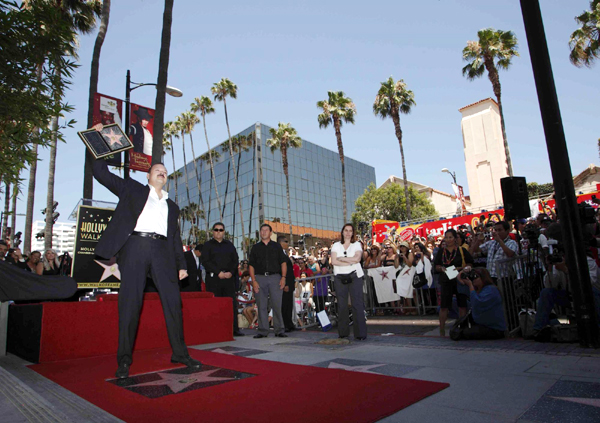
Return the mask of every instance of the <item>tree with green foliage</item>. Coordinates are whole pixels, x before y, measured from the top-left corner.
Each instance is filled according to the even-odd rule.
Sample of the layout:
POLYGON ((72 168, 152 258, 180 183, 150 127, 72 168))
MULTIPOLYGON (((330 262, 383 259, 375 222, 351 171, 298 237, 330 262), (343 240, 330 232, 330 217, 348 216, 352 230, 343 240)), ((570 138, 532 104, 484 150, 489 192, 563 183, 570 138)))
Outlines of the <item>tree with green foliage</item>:
POLYGON ((582 26, 575 31, 570 35, 569 45, 571 50, 569 56, 570 62, 579 67, 584 66, 590 67, 594 61, 600 57, 600 0, 592 0, 590 3, 590 10, 584 12, 575 18, 576 22, 582 26))
POLYGON ((354 117, 356 114, 356 107, 351 98, 345 96, 344 92, 340 91, 328 91, 328 100, 317 101, 317 107, 323 112, 318 115, 319 127, 323 129, 333 124, 335 131, 341 165, 342 175, 343 215, 344 222, 347 223, 347 201, 345 171, 345 160, 341 132, 341 128, 344 122, 354 124, 354 117))
POLYGON ((184 175, 184 179, 186 187, 187 200, 187 204, 191 204, 191 200, 189 188, 189 181, 187 167, 187 162, 185 144, 185 140, 186 126, 183 115, 181 115, 176 117, 175 122, 176 127, 180 134, 182 142, 182 149, 184 161, 183 171, 184 175))
POLYGON ((406 85, 402 79, 396 82, 391 75, 386 81, 382 82, 373 106, 373 111, 375 115, 384 119, 391 116, 395 129, 395 133, 399 143, 403 176, 407 215, 407 219, 411 219, 410 197, 408 194, 408 185, 403 147, 403 136, 400 124, 400 113, 407 114, 411 113, 411 108, 416 105, 414 98, 414 93, 410 90, 408 90, 406 85))
POLYGON ((205 210, 204 200, 203 200, 201 188, 201 175, 198 171, 198 160, 195 154, 193 138, 192 134, 195 126, 200 120, 194 112, 190 111, 186 111, 181 114, 182 124, 190 138, 190 143, 192 154, 192 159, 194 166, 198 195, 200 202, 200 206, 203 211, 205 210))
POLYGON ((286 181, 286 189, 287 205, 289 225, 289 237, 290 243, 292 243, 293 237, 292 222, 290 200, 289 173, 288 168, 288 149, 293 148, 302 148, 302 140, 298 135, 296 129, 292 127, 290 123, 284 124, 286 123, 279 122, 277 129, 273 128, 270 128, 271 139, 267 139, 266 144, 270 149, 273 154, 277 150, 281 151, 282 161, 282 166, 286 181))
POLYGON ((531 197, 535 197, 554 193, 554 187, 553 183, 549 183, 539 184, 535 182, 527 182, 528 196, 531 197))
POLYGON ((512 58, 519 55, 517 49, 517 39, 512 31, 496 30, 492 28, 489 28, 478 31, 478 41, 468 41, 466 46, 462 51, 463 60, 469 62, 462 70, 463 75, 469 80, 473 80, 482 76, 486 70, 497 100, 500 117, 502 133, 506 158, 507 170, 509 176, 513 176, 512 163, 506 133, 505 123, 501 98, 501 87, 498 70, 501 69, 507 69, 510 67, 512 58))
MULTIPOLYGON (((403 187, 398 184, 391 184, 381 188, 376 188, 375 184, 370 184, 363 194, 356 199, 355 206, 355 211, 352 215, 352 223, 357 227, 360 222, 370 222, 376 219, 390 220, 399 222, 407 220, 406 200, 403 187)), ((419 193, 410 186, 408 190, 412 207, 412 219, 437 216, 438 214, 433 205, 427 198, 425 194, 419 193)))

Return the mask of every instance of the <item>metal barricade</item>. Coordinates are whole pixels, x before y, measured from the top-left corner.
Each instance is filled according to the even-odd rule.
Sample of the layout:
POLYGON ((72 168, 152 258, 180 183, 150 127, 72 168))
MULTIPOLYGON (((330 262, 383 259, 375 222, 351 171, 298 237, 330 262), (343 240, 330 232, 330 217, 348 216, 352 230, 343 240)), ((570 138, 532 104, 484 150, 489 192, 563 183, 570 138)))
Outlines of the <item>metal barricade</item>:
POLYGON ((297 328, 302 329, 320 326, 316 315, 321 311, 325 311, 332 325, 335 325, 337 321, 337 305, 333 281, 333 274, 325 274, 300 279, 296 279, 297 285, 294 294, 294 313, 293 320, 296 324, 297 328), (306 290, 302 290, 303 281, 311 284, 306 290))
POLYGON ((497 268, 497 285, 502 296, 507 326, 510 333, 519 328, 519 312, 523 309, 536 309, 536 301, 540 294, 542 287, 542 281, 544 270, 543 265, 539 262, 535 256, 524 254, 522 255, 517 255, 511 258, 498 261, 497 268))

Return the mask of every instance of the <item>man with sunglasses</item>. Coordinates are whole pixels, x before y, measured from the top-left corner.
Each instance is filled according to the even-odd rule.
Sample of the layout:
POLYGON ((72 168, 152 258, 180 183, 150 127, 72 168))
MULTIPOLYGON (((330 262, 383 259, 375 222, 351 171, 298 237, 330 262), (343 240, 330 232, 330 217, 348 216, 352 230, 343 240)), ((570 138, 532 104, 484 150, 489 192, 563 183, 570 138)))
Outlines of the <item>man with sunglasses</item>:
POLYGON ((203 265, 206 271, 206 290, 213 293, 217 297, 225 297, 232 298, 233 304, 233 336, 245 336, 239 330, 237 316, 237 302, 236 291, 238 276, 238 266, 239 258, 235 246, 229 241, 224 238, 225 228, 223 223, 217 222, 212 226, 213 238, 205 243, 202 250, 203 265))

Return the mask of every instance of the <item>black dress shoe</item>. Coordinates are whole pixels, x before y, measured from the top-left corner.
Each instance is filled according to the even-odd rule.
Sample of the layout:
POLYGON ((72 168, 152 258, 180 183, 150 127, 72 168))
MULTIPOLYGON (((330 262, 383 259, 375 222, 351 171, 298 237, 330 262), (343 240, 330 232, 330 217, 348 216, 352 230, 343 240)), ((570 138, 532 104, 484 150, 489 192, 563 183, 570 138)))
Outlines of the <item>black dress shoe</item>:
POLYGON ((256 336, 255 334, 253 338, 259 339, 262 338, 266 338, 267 336, 268 335, 258 334, 256 336))
POLYGON ((355 340, 362 341, 366 340, 366 337, 356 337, 355 340))
POLYGON ((181 359, 177 358, 171 358, 171 363, 176 363, 183 364, 189 368, 192 369, 198 369, 202 366, 201 362, 190 357, 186 357, 181 359))
POLYGON ((275 335, 277 337, 283 338, 287 338, 289 336, 284 333, 280 333, 275 335))
POLYGON ((294 327, 289 327, 291 328, 286 328, 285 331, 287 333, 292 332, 298 330, 294 327))
POLYGON ((118 368, 115 374, 116 378, 121 379, 127 378, 129 374, 129 371, 130 365, 126 363, 122 363, 120 364, 119 364, 118 368))
POLYGON ((240 331, 235 331, 237 332, 233 332, 233 336, 239 337, 244 336, 246 335, 240 331))
POLYGON ((348 338, 348 336, 339 336, 340 339, 344 339, 348 338))

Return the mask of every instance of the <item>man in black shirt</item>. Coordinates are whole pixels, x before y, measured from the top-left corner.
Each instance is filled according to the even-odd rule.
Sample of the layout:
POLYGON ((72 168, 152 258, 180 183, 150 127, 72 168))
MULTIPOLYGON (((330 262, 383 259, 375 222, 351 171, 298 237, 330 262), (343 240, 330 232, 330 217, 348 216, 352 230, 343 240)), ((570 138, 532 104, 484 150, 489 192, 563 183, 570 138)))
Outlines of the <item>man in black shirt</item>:
POLYGON ((290 259, 285 253, 289 246, 288 236, 284 235, 279 235, 276 240, 281 246, 285 256, 286 264, 288 270, 286 274, 286 284, 283 290, 282 297, 282 304, 281 309, 285 331, 286 332, 290 332, 296 329, 292 316, 294 312, 294 301, 295 279, 293 271, 292 272, 293 267, 290 259))
POLYGON ((253 287, 258 308, 258 322, 259 326, 258 333, 254 338, 263 338, 268 336, 269 329, 268 312, 268 302, 270 296, 273 315, 274 328, 276 337, 287 337, 281 312, 283 290, 286 284, 287 270, 286 257, 280 244, 271 240, 272 227, 264 223, 260 229, 261 241, 253 246, 249 258, 249 272, 253 283, 253 287))
POLYGON ((206 290, 213 293, 217 297, 227 297, 232 298, 233 304, 233 336, 245 336, 239 330, 237 316, 237 305, 236 292, 238 271, 237 270, 239 258, 235 246, 229 241, 224 239, 224 223, 218 222, 213 225, 213 238, 205 243, 202 249, 202 263, 206 271, 206 290))

